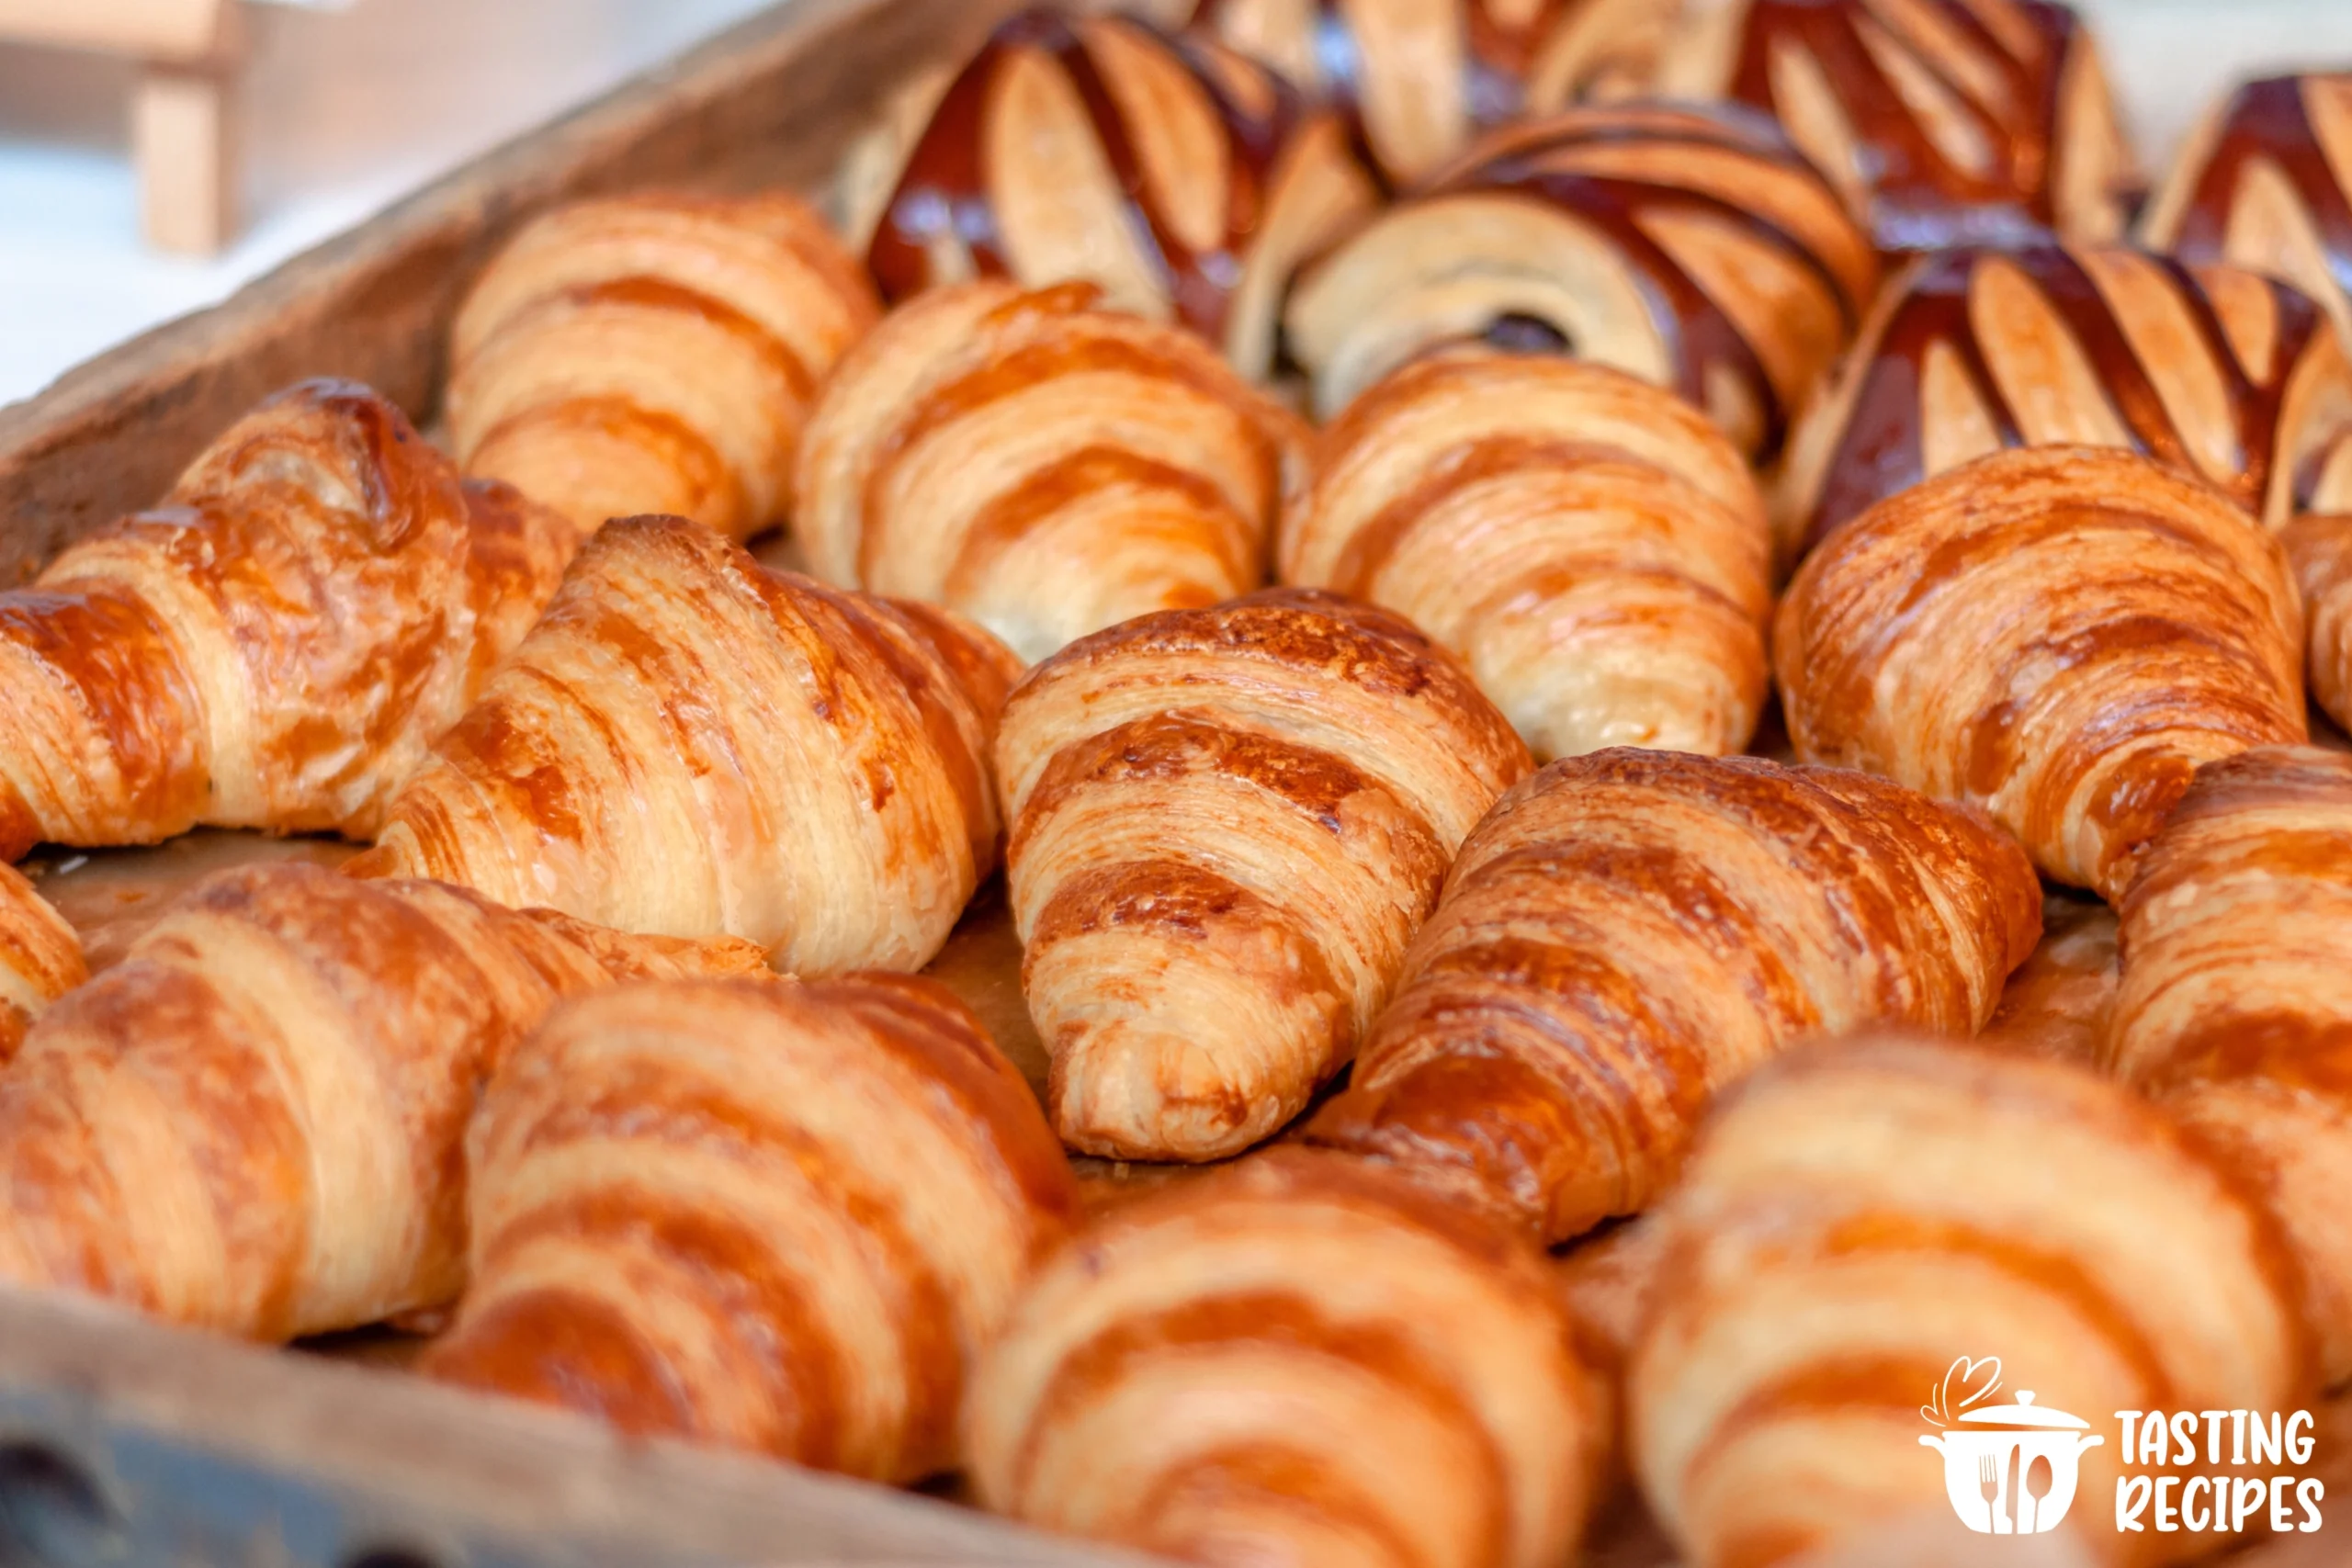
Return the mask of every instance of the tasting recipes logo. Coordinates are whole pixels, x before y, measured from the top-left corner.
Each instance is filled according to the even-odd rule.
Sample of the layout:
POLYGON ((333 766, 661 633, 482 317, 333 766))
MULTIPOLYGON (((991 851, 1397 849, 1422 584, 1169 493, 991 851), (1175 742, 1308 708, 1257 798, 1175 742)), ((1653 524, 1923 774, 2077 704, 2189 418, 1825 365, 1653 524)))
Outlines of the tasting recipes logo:
MULTIPOLYGON (((2312 1413, 2213 1410, 2175 1412, 2128 1410, 2112 1413, 2118 1436, 2113 1525, 2118 1532, 2314 1532, 2321 1529, 2324 1486, 2317 1478, 2297 1474, 2312 1461, 2315 1441, 2312 1413)), ((2032 1390, 2019 1390, 2009 1403, 1992 1403, 2003 1384, 2000 1359, 1959 1357, 1919 1412, 1935 1431, 1917 1439, 1942 1455, 1947 1496, 1962 1522, 1977 1534, 2038 1534, 2058 1528, 2076 1504, 2082 1455, 2109 1440, 2083 1417, 2037 1403, 2032 1390)))

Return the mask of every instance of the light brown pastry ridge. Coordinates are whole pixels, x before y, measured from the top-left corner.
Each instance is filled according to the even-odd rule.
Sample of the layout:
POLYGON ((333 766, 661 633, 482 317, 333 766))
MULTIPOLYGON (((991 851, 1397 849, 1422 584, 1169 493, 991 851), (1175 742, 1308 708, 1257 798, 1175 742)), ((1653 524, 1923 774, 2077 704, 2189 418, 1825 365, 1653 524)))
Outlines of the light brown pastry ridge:
POLYGON ((88 967, 80 937, 57 909, 42 897, 35 885, 15 867, 0 863, 0 1069, 11 1059, 32 1021, 54 1000, 88 978, 88 967))

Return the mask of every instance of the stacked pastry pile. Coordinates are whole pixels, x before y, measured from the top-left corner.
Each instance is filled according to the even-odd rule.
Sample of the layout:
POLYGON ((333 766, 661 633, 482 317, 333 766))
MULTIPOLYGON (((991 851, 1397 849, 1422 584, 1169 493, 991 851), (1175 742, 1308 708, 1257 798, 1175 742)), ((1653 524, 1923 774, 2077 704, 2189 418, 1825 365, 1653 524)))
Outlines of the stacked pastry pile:
MULTIPOLYGON (((1629 1471, 1690 1563, 1765 1565, 1945 1511, 1915 1411, 1951 1361, 1994 1342, 2048 1406, 2287 1410, 2352 1377, 2352 758, 2313 746, 2305 694, 2352 724, 2352 78, 2285 78, 2234 96, 2124 239, 2137 188, 2088 35, 2041 0, 1204 0, 1187 25, 1033 12, 904 102, 843 174, 847 240, 792 197, 613 197, 538 217, 477 278, 453 329, 446 458, 365 388, 305 383, 221 434, 161 504, 82 540, 0 606, 0 835, 8 849, 156 843, 200 824, 363 842, 346 866, 251 865, 203 880, 96 974, 34 882, 0 875, 0 1277, 262 1339, 446 1314, 421 1366, 437 1378, 891 1483, 963 1469, 985 1505, 1055 1528, 1202 1562, 1536 1567, 1571 1560, 1610 1480, 1629 1471), (926 967, 1000 865, 1042 1083, 926 967), (1136 1197, 1070 1156, 1215 1169, 1136 1197)), ((2212 1535, 2116 1535, 2094 1503, 2064 1525, 2100 1560, 2180 1561, 2212 1535)), ((2092 1450, 2079 1484, 2099 1496, 2120 1456, 2092 1450)))

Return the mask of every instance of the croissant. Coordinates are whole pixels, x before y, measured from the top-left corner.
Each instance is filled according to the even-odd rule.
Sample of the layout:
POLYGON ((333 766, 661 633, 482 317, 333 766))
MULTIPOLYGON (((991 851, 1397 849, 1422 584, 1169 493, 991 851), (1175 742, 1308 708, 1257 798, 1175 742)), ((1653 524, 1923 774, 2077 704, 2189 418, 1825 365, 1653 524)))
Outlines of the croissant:
POLYGON ((2318 1332, 2328 1382, 2352 1379, 2352 1228, 2342 1205, 2346 1179, 2352 1174, 2352 1101, 2340 1066, 2352 1049, 2352 967, 2345 962, 2352 912, 2352 756, 2279 747, 2251 751, 2205 766, 2151 846, 2120 910, 2121 970, 2106 1043, 2109 1066, 2136 1086, 2154 1095, 2267 1206, 2301 1263, 2306 1314, 2318 1332))
POLYGON ((2142 217, 2143 243, 2194 264, 2228 263, 2282 276, 2330 310, 2344 338, 2352 342, 2352 72, 2274 77, 2245 83, 2217 106, 2188 140, 2165 182, 2142 217))
POLYGON ((993 281, 941 288, 900 309, 843 361, 808 423, 798 465, 798 537, 816 573, 832 582, 944 604, 975 617, 1031 661, 1089 632, 1153 611, 1215 604, 1258 586, 1287 471, 1298 464, 1306 434, 1296 417, 1245 383, 1205 346, 1179 330, 1096 308, 1091 285, 1065 285, 1033 294, 993 281))
POLYGON ((762 957, 752 944, 625 937, 543 911, 514 913, 429 882, 357 882, 317 866, 288 863, 218 874, 182 897, 116 964, 43 1011, 0 1079, 0 1282, 98 1294, 176 1322, 271 1340, 357 1325, 450 1300, 462 1283, 465 1242, 463 1134, 482 1079, 558 998, 627 978, 757 972, 762 957))
MULTIPOLYGON (((2346 499, 2336 510, 2296 518, 2280 533, 2301 590, 2308 622, 2307 674, 2312 698, 2340 726, 2352 729, 2352 467, 2346 467, 2339 491, 2346 499)), ((2342 449, 2352 452, 2352 441, 2342 449)))
POLYGON ((1316 408, 1328 418, 1395 367, 1437 344, 1483 338, 1503 348, 1570 354, 1675 389, 1704 410, 1753 457, 1776 453, 1789 416, 1852 334, 1877 280, 1871 244, 1825 182, 1767 123, 1693 108, 1629 105, 1578 109, 1496 132, 1304 273, 1284 314, 1288 346, 1312 378, 1316 408))
POLYGON ((886 295, 902 300, 929 287, 982 276, 1007 277, 1031 288, 1078 279, 1096 283, 1113 309, 1189 327, 1218 346, 1245 376, 1262 379, 1272 367, 1279 300, 1299 263, 1374 207, 1378 195, 1338 115, 1311 109, 1273 73, 1204 36, 1177 42, 1138 19, 1033 9, 1010 18, 960 72, 855 151, 843 168, 844 201, 886 295))
POLYGON ((1320 592, 1272 590, 1216 609, 1149 615, 1079 641, 1032 671, 1006 703, 995 760, 1009 820, 1008 889, 1024 955, 1023 990, 1051 1061, 1047 1110, 1067 1145, 1114 1157, 1201 1161, 1238 1152, 1277 1130, 1349 1059, 1385 996, 1415 928, 1432 908, 1452 854, 1496 796, 1529 769, 1527 750, 1453 658, 1392 615, 1320 592))
POLYGON ((2008 1523, 2013 1480, 1996 1479, 1996 1503, 1980 1503, 1962 1417, 2003 1414, 1985 1400, 1996 1391, 2107 1435, 2081 1451, 2075 1490, 2055 1486, 2037 1504, 2092 1562, 2176 1561, 2212 1551, 2211 1534, 2117 1534, 2112 1498, 2123 1460, 2111 1421, 2116 1411, 2294 1411, 2307 1391, 2307 1349, 2273 1235, 2157 1111, 2084 1068, 1939 1044, 1883 1041, 1795 1056, 1752 1078, 1713 1122, 1665 1213, 1671 1233, 1627 1381, 1632 1456, 1646 1501, 1693 1568, 1777 1562, 1870 1537, 1912 1517, 1953 1540, 1952 1506, 1974 1507, 1977 1530, 2008 1523), (1945 1463, 1968 1464, 1967 1491, 1945 1492, 1945 1463), (1944 1449, 1943 1462, 1914 1450, 1923 1441, 1944 1449))
POLYGON ((1567 1561, 1594 1498, 1609 1429, 1607 1389, 1577 1358, 1568 1319, 1532 1247, 1375 1169, 1312 1151, 1278 1150, 1120 1209, 1096 1224, 1035 1276, 976 1376, 965 1417, 968 1471, 985 1505, 1035 1524, 1198 1563, 1355 1563, 1387 1568, 1545 1568, 1567 1561))
POLYGON ((2011 976, 1994 1016, 1975 1038, 1979 1046, 2089 1066, 2099 1062, 2118 980, 2118 925, 2113 909, 2104 903, 2072 891, 2045 893, 2042 918, 2043 938, 2032 955, 2011 976))
POLYGON ((1826 533, 1885 498, 1965 461, 2010 446, 2073 443, 2131 449, 2211 482, 2275 527, 2312 499, 2299 479, 2352 413, 2352 371, 2324 316, 2293 288, 2225 264, 2195 267, 2120 246, 2070 250, 2038 244, 2007 249, 1972 248, 1920 258, 1891 288, 1839 374, 1797 423, 1777 509, 1784 558, 1798 557, 1826 533))
POLYGON ((938 611, 833 592, 795 574, 768 570, 718 534, 675 517, 617 519, 589 541, 537 626, 394 802, 376 848, 345 868, 355 875, 424 876, 469 887, 508 907, 543 906, 617 929, 688 937, 730 934, 759 942, 783 967, 812 976, 862 966, 916 969, 936 951, 995 856, 1000 825, 986 768, 990 722, 1018 669, 993 639, 938 611))
POLYGON ((0 594, 0 859, 15 860, 43 840, 83 846, 157 842, 198 825, 370 833, 393 789, 424 761, 427 744, 456 717, 555 589, 572 543, 561 521, 501 486, 465 485, 390 403, 355 383, 314 379, 275 395, 202 452, 157 509, 130 515, 69 547, 27 588, 0 594))
POLYGON ((581 1410, 628 1430, 726 1443, 871 1479, 911 1481, 951 1465, 965 1370, 998 1330, 1034 1260, 1077 1221, 1078 1187, 1025 1083, 969 1012, 937 983, 887 975, 808 984, 688 981, 623 987, 569 1006, 510 1055, 486 1090, 473 1138, 472 1279, 454 1328, 429 1350, 420 1370, 446 1381, 581 1410))
POLYGON ((1552 112, 1587 96, 1620 96, 1641 89, 1652 78, 1681 0, 1199 0, 1192 27, 1273 66, 1294 83, 1350 107, 1358 133, 1391 180, 1407 184, 1460 151, 1474 132, 1521 116, 1552 112))
POLYGON ((1396 609, 1458 655, 1541 759, 1574 755, 1622 743, 1720 755, 1747 743, 1766 691, 1764 626, 1770 608, 1770 541, 1762 503, 1741 455, 1699 414, 1668 393, 1602 367, 1462 349, 1408 365, 1360 397, 1320 438, 1311 485, 1295 493, 1285 513, 1279 556, 1283 581, 1336 590, 1396 609))
POLYGON ((673 194, 643 194, 563 205, 526 225, 473 283, 453 323, 446 412, 453 445, 468 473, 501 478, 568 516, 584 536, 609 517, 646 513, 684 514, 736 537, 745 536, 787 517, 795 446, 820 378, 879 313, 872 286, 854 256, 811 209, 781 194, 725 200, 673 194))
POLYGON ((1672 1181, 1708 1099, 1800 1037, 1891 1023, 1968 1036, 1992 1015, 2007 975, 2030 954, 2040 933, 2040 886, 2018 846, 1973 812, 1928 801, 1867 773, 1615 749, 1552 765, 1505 796, 1466 843, 1355 1068, 1350 1089, 1327 1103, 1306 1130, 1309 1141, 1384 1160, 1562 1242, 1612 1215, 1640 1213, 1672 1181))
POLYGON ((1956 244, 2012 242, 2052 230, 2066 240, 2095 243, 2120 238, 2140 182, 2091 34, 2068 6, 2034 0, 1702 0, 1662 55, 1657 87, 1673 98, 1724 100, 1773 114, 1813 164, 1826 173, 1885 251, 1930 251, 1956 244))
POLYGON ((1800 758, 1878 771, 1928 795, 1979 804, 2021 840, 2045 874, 2117 900, 2130 879, 2134 855, 2185 792, 2196 765, 2258 745, 2305 739, 2301 611, 2279 544, 2217 490, 2136 456, 2094 447, 2016 449, 1976 460, 1883 502, 1829 536, 1805 560, 1779 608, 1773 652, 1792 741, 1800 758))
POLYGON ((80 937, 17 868, 0 863, 0 1067, 5 1067, 21 1043, 30 1023, 55 999, 88 979, 88 970, 80 937))

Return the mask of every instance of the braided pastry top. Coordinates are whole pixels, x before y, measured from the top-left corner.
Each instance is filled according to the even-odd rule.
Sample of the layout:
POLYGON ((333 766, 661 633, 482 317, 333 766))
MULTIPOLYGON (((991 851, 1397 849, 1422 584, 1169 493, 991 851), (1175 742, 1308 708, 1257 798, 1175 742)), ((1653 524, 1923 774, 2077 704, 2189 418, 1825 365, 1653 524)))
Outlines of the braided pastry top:
POLYGON ((978 1376, 967 1415, 968 1469, 986 1505, 1033 1523, 1196 1562, 1333 1564, 1364 1568, 1547 1568, 1568 1560, 1596 1495, 1609 1431, 1606 1390, 1576 1359, 1571 1327, 1539 1254, 1511 1235, 1376 1170, 1334 1156, 1285 1148, 1130 1204, 1102 1219, 1036 1276, 978 1376))
POLYGON ((12 1058, 28 1026, 49 1004, 89 977, 81 939, 66 920, 17 868, 0 863, 0 1069, 12 1058))
POLYGON ((390 403, 356 383, 317 380, 277 393, 200 454, 159 508, 124 518, 70 547, 28 588, 0 594, 0 859, 17 859, 38 840, 89 845, 156 842, 198 825, 370 833, 390 796, 553 592, 573 542, 560 520, 499 486, 467 486, 390 403))
POLYGON ((502 478, 567 515, 584 536, 610 517, 652 513, 683 514, 740 537, 786 518, 795 446, 819 379, 877 314, 872 287, 854 258, 814 212, 783 194, 724 200, 670 193, 647 193, 572 203, 538 217, 513 238, 469 289, 453 325, 447 411, 453 445, 469 473, 502 478))
POLYGON ((2071 242, 2103 243, 2120 236, 2139 180, 2091 35, 2069 7, 2041 0, 1703 0, 1662 57, 1659 88, 1673 96, 1729 99, 1774 114, 1812 163, 1827 173, 1887 251, 1925 251, 1970 243, 2013 241, 2052 230, 2071 242))
POLYGON ((1877 280, 1871 246, 1825 182, 1769 124, 1753 116, 1646 104, 1577 109, 1495 132, 1304 274, 1284 316, 1290 348, 1313 378, 1317 410, 1331 416, 1371 383, 1433 344, 1486 337, 1503 347, 1568 353, 1673 389, 1704 410, 1752 457, 1777 450, 1789 415, 1851 335, 1877 280))
POLYGON ((1156 610, 1216 604, 1258 586, 1286 472, 1296 464, 1306 435, 1295 416, 1243 381, 1204 344, 1180 330, 1095 307, 1096 290, 1079 283, 1032 293, 993 281, 937 289, 896 311, 843 362, 811 416, 800 458, 798 536, 817 574, 833 582, 949 605, 981 621, 1027 660, 1042 658, 1080 635, 1156 610))
POLYGON ((2132 857, 2183 795, 2197 764, 2256 746, 2305 739, 2301 607, 2278 543, 2217 490, 2132 455, 2098 448, 2048 446, 1983 457, 1885 501, 1834 533, 1806 559, 1779 609, 1774 651, 1792 743, 1801 758, 1880 771, 1929 795, 1979 804, 2021 839, 2044 874, 2119 899, 2131 877, 2132 857))
POLYGON ((985 763, 993 716, 1018 667, 993 638, 941 612, 834 592, 797 575, 769 570, 718 534, 679 518, 628 518, 608 525, 591 540, 537 626, 394 803, 377 848, 348 867, 355 874, 429 876, 470 887, 512 907, 543 905, 620 929, 683 936, 741 935, 763 943, 785 967, 817 975, 861 965, 917 968, 935 952, 996 853, 999 821, 985 763))
POLYGON ((1780 504, 1783 557, 1792 558, 1875 502, 1967 460, 2007 446, 2071 443, 2131 449, 2206 479, 2274 526, 2314 502, 2318 461, 2352 429, 2352 370, 2324 314, 2292 287, 2225 264, 2196 267, 2120 246, 2073 250, 2042 245, 1957 250, 1922 258, 1893 284, 1838 378, 1798 423, 1780 504))

